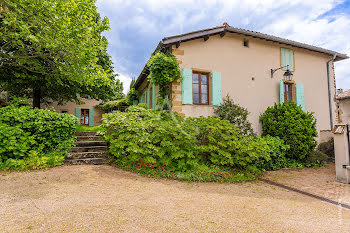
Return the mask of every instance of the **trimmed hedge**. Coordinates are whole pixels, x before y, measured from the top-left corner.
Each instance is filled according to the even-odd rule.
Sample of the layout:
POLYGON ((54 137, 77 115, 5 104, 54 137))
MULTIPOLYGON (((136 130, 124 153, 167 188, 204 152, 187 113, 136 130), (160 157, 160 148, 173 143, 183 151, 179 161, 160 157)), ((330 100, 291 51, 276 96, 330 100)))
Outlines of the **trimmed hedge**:
POLYGON ((289 147, 286 154, 286 157, 298 161, 306 162, 311 153, 315 148, 317 144, 315 137, 317 137, 316 120, 313 115, 313 113, 304 112, 296 103, 292 102, 287 104, 276 104, 272 107, 269 107, 260 117, 260 122, 262 123, 263 133, 264 136, 269 135, 281 138, 289 147))
POLYGON ((65 156, 68 152, 75 138, 74 135, 79 119, 72 115, 57 113, 49 110, 33 109, 27 106, 18 107, 18 106, 11 105, 0 109, 0 168, 17 168, 19 169, 30 168, 30 169, 43 167, 54 166, 61 164, 65 156))

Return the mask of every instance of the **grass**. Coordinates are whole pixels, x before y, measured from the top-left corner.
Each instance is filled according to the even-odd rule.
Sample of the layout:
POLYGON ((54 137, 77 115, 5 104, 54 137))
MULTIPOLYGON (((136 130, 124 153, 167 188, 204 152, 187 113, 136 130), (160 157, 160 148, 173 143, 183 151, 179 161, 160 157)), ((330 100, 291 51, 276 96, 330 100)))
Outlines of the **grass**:
POLYGON ((77 128, 77 132, 94 132, 98 131, 99 127, 100 126, 91 126, 79 125, 77 128))

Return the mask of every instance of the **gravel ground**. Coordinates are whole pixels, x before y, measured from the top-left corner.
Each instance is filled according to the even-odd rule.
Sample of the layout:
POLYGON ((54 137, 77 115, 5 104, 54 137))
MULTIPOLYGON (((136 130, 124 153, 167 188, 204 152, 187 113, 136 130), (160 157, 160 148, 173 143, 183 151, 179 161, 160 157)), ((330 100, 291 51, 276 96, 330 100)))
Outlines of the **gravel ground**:
POLYGON ((264 178, 293 187, 334 200, 343 203, 350 204, 350 185, 348 185, 336 182, 335 169, 335 164, 329 164, 325 167, 316 168, 294 169, 285 169, 277 171, 269 172, 265 173, 264 178))
MULTIPOLYGON (((241 184, 190 183, 144 177, 109 166, 102 166, 66 166, 35 172, 10 173, 0 174, 0 232, 343 232, 350 231, 350 211, 339 208, 312 198, 271 186, 261 182, 253 182, 241 184)), ((292 177, 293 179, 304 173, 324 171, 311 169, 300 172, 288 171, 281 171, 267 174, 267 177, 274 178, 287 174, 286 178, 280 179, 285 181, 292 177)), ((306 184, 313 184, 312 180, 306 184)))

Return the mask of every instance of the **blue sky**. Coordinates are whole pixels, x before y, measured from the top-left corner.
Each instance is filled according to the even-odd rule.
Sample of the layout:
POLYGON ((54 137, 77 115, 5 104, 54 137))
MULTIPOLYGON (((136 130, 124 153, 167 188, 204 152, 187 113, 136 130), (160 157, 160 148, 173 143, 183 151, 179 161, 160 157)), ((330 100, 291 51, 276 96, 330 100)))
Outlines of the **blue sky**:
MULTIPOLYGON (((128 91, 132 76, 137 77, 159 42, 164 37, 221 25, 225 21, 232 26, 261 32, 286 38, 333 50, 350 55, 350 0, 293 0, 287 1, 279 0, 161 0, 97 0, 96 4, 101 15, 109 17, 111 29, 105 35, 109 42, 109 52, 115 65, 115 71, 119 74, 119 78, 124 84, 124 92, 128 91)), ((350 89, 350 59, 336 63, 336 70, 337 88, 350 89)))

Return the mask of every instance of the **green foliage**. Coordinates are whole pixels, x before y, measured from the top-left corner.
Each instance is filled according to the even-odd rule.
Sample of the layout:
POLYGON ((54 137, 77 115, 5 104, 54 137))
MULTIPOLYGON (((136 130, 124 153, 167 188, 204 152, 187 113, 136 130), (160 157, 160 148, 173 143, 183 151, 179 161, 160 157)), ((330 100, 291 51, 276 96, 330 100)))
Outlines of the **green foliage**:
POLYGON ((250 136, 254 135, 254 133, 250 123, 247 118, 249 113, 248 110, 236 104, 234 104, 233 100, 227 95, 223 100, 223 104, 215 108, 215 114, 222 119, 223 119, 227 120, 233 124, 238 127, 240 135, 250 136))
POLYGON ((149 109, 148 108, 147 104, 143 103, 139 103, 137 106, 145 109, 149 109))
MULTIPOLYGON (((143 107, 132 106, 125 113, 119 112, 114 112, 109 114, 105 114, 102 125, 105 133, 105 138, 110 144, 110 152, 116 157, 117 163, 123 166, 139 161, 142 159, 147 163, 152 163, 157 162, 164 163, 172 169, 185 170, 192 166, 196 166, 196 160, 200 159, 195 157, 193 147, 196 141, 194 137, 187 132, 183 130, 181 126, 175 126, 168 113, 157 114, 156 112, 142 108, 143 107)), ((185 124, 184 120, 179 118, 179 125, 185 124)), ((195 133, 193 128, 192 133, 195 133)))
POLYGON ((133 105, 133 101, 136 100, 138 100, 138 95, 139 95, 138 91, 133 88, 131 88, 128 93, 126 97, 127 100, 129 105, 131 105, 129 106, 133 105))
MULTIPOLYGON (((117 164, 122 167, 131 168, 131 164, 135 164, 141 161, 146 164, 163 164, 168 169, 173 171, 178 175, 186 177, 187 180, 196 180, 198 176, 198 171, 209 171, 226 172, 227 180, 231 180, 246 179, 241 175, 237 176, 229 173, 234 169, 236 174, 240 173, 251 177, 258 174, 265 164, 275 158, 284 157, 285 150, 289 147, 284 145, 282 140, 268 136, 266 137, 248 137, 240 135, 237 128, 227 120, 211 117, 189 118, 185 119, 177 115, 172 115, 166 112, 159 112, 143 108, 139 106, 131 106, 124 112, 115 112, 104 115, 101 127, 105 140, 110 144, 110 153, 115 156, 117 164)), ((207 174, 207 180, 216 181, 211 174, 207 174)))
POLYGON ((0 109, 0 169, 15 168, 21 169, 28 168, 32 169, 41 167, 54 166, 61 164, 63 160, 74 140, 74 135, 78 120, 76 117, 68 114, 60 114, 49 110, 31 109, 27 106, 18 107, 13 105, 8 106, 0 109))
POLYGON ((134 163, 134 162, 130 165, 123 168, 128 169, 140 174, 147 175, 159 178, 169 178, 173 179, 186 181, 215 182, 240 182, 252 180, 256 179, 256 174, 251 173, 244 171, 215 166, 208 167, 204 166, 197 170, 193 170, 184 172, 175 172, 167 167, 164 163, 162 164, 156 162, 152 164, 146 163, 142 160, 138 161, 140 162, 134 163))
POLYGON ((107 113, 109 112, 116 111, 125 111, 126 108, 133 105, 133 101, 138 99, 138 91, 136 91, 133 87, 128 93, 126 97, 122 99, 115 101, 110 101, 102 105, 96 106, 102 110, 107 113))
POLYGON ((70 101, 80 101, 76 94, 89 95, 96 99, 114 99, 122 87, 120 82, 115 80, 112 63, 106 49, 109 42, 101 34, 110 28, 108 18, 101 18, 95 5, 95 0, 42 0, 38 1, 26 0, 6 0, 6 6, 0 16, 0 57, 1 61, 0 68, 0 80, 2 84, 2 89, 7 91, 11 95, 25 97, 33 97, 36 105, 42 101, 48 101, 55 100, 59 102, 70 101))
POLYGON ((177 63, 176 57, 172 54, 168 52, 168 53, 157 52, 156 54, 151 57, 147 64, 150 72, 149 77, 152 83, 159 87, 159 101, 160 101, 159 105, 162 105, 162 102, 169 96, 170 92, 170 84, 173 82, 181 79, 181 75, 178 62, 177 63))
POLYGON ((325 153, 328 157, 328 161, 334 161, 335 157, 334 150, 334 138, 332 137, 326 142, 320 143, 317 148, 318 151, 325 153))
POLYGON ((76 131, 77 132, 97 132, 99 130, 99 126, 92 126, 82 125, 78 125, 76 131))
POLYGON ((123 99, 115 101, 110 101, 101 105, 95 106, 107 113, 109 112, 118 111, 124 111, 129 105, 129 103, 126 98, 123 99))
POLYGON ((322 165, 326 164, 329 160, 329 156, 326 154, 320 151, 314 150, 316 151, 311 152, 311 153, 307 158, 306 163, 312 165, 316 166, 318 165, 322 165))
POLYGON ((286 154, 287 158, 294 159, 301 162, 305 161, 315 148, 317 144, 315 137, 317 137, 316 120, 313 115, 313 113, 305 113, 296 103, 292 102, 287 104, 276 104, 272 107, 269 107, 260 117, 260 122, 262 123, 263 135, 269 135, 281 138, 286 144, 290 146, 286 154))

